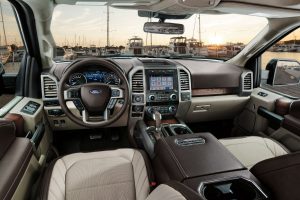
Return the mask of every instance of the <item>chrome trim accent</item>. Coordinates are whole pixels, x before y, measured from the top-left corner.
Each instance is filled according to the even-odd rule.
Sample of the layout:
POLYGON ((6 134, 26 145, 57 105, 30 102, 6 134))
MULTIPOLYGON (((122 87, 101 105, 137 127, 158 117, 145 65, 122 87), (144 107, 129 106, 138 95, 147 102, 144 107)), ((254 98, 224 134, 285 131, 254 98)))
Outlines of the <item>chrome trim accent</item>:
POLYGON ((197 191, 201 197, 202 197, 206 200, 206 199, 204 195, 204 188, 205 184, 216 183, 224 181, 228 181, 233 180, 242 179, 249 182, 260 192, 261 192, 262 195, 267 199, 268 199, 268 197, 266 193, 252 180, 249 179, 241 176, 237 176, 235 177, 225 178, 215 179, 207 181, 201 182, 198 187, 197 191))
POLYGON ((206 143, 206 140, 204 138, 200 137, 196 137, 192 138, 178 138, 174 140, 174 141, 176 145, 184 147, 196 145, 201 145, 206 143))

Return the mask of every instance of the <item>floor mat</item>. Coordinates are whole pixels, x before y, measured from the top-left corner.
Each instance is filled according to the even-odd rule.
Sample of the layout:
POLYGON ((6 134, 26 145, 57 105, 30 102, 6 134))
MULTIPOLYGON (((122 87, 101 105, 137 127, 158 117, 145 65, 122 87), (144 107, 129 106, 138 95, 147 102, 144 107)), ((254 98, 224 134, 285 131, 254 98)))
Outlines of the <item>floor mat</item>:
POLYGON ((92 129, 82 130, 64 131, 54 132, 54 141, 53 143, 56 148, 61 156, 73 153, 82 152, 87 152, 108 150, 120 148, 130 148, 128 137, 128 132, 127 134, 126 128, 122 127, 123 128, 114 128, 92 129))

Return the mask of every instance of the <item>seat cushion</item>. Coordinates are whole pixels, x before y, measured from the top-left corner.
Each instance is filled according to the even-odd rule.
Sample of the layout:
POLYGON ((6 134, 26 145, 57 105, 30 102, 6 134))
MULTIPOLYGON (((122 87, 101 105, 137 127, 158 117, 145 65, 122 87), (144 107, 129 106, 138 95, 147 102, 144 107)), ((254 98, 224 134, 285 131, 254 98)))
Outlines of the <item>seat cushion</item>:
POLYGON ((249 169, 258 162, 271 158, 287 154, 288 152, 289 151, 277 142, 270 139, 256 136, 250 136, 248 137, 235 138, 221 139, 219 140, 237 159, 249 169))
POLYGON ((96 199, 110 200, 121 199, 128 199, 132 200, 137 199, 146 199, 149 193, 149 184, 145 162, 142 155, 138 150, 130 149, 118 149, 118 150, 87 153, 78 153, 69 155, 61 158, 56 161, 50 174, 48 184, 46 184, 46 194, 43 194, 43 198, 51 200, 76 199, 87 199, 91 200, 96 199))

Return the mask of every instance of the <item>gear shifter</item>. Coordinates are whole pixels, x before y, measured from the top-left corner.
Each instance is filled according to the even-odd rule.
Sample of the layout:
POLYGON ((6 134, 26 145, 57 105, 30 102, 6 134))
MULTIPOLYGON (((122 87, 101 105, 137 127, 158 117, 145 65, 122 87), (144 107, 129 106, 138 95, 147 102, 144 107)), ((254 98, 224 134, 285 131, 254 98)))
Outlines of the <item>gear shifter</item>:
POLYGON ((161 131, 161 121, 162 117, 160 112, 159 111, 155 111, 152 116, 153 120, 155 120, 156 124, 156 131, 159 132, 161 131))

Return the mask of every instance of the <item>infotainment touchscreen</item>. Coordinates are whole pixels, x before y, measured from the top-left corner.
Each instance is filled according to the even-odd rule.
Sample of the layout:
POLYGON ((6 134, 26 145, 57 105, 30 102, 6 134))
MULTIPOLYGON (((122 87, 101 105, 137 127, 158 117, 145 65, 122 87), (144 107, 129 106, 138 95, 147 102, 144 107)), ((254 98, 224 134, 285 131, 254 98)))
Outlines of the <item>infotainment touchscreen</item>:
POLYGON ((151 76, 149 82, 150 80, 150 90, 157 90, 155 91, 164 90, 173 90, 173 76, 151 76))

